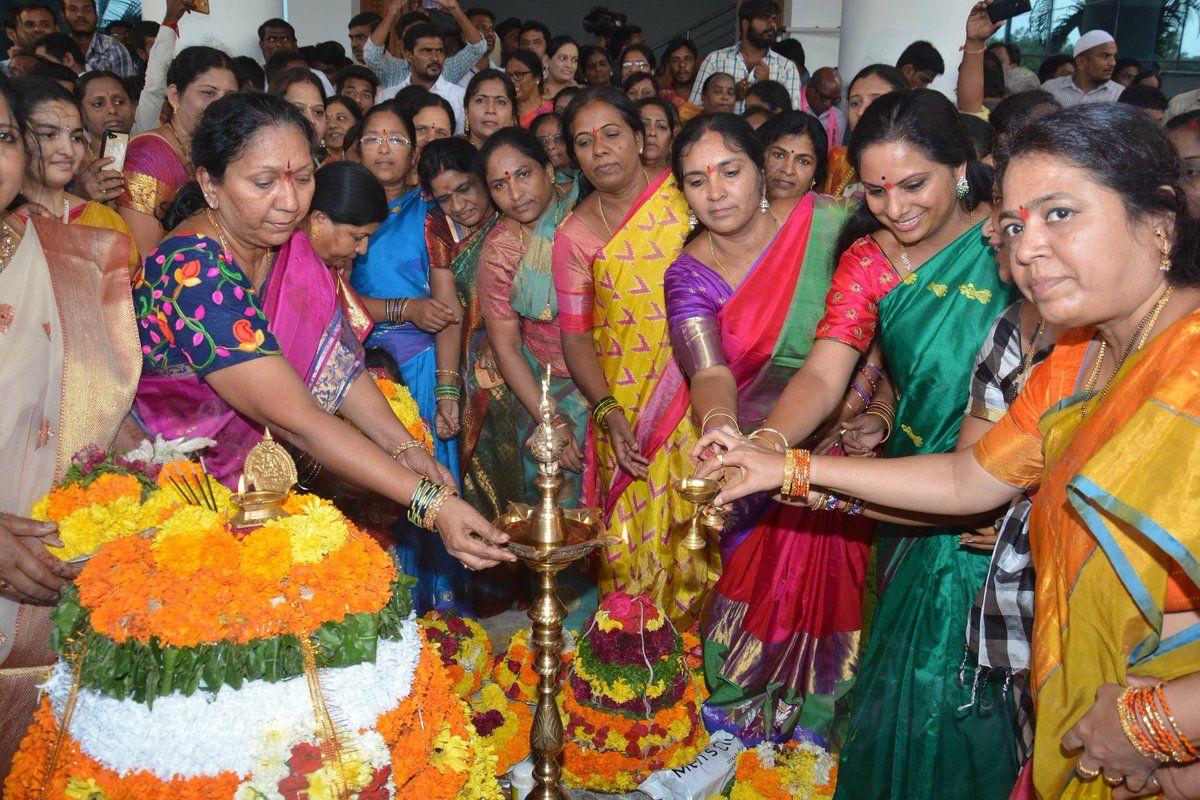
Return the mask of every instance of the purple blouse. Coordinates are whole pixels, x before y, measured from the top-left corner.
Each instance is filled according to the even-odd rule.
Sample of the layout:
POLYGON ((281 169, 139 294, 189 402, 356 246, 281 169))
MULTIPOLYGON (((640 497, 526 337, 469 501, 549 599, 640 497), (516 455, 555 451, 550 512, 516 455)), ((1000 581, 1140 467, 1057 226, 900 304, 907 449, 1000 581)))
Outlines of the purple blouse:
POLYGON ((664 278, 664 291, 669 329, 673 348, 680 365, 689 377, 702 369, 728 363, 720 341, 718 315, 734 292, 727 282, 708 266, 686 253, 680 255, 666 270, 664 278))

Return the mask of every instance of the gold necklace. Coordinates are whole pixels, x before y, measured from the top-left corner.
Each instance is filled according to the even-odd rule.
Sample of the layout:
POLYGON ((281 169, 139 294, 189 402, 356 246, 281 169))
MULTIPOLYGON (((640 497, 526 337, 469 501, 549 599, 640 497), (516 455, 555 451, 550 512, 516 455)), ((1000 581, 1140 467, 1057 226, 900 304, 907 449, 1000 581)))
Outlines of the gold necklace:
MULTIPOLYGON (((236 264, 236 257, 234 252, 227 240, 223 228, 217 220, 212 210, 208 209, 205 213, 209 222, 217 233, 218 240, 229 259, 232 264, 236 264)), ((259 258, 257 266, 260 272, 263 264, 270 256, 271 250, 267 247, 259 258)), ((254 284, 253 277, 250 282, 254 284)))
MULTIPOLYGON (((1095 396, 1095 403, 1086 398, 1081 405, 1080 419, 1085 420, 1091 408, 1101 405, 1111 385, 1131 353, 1142 348, 1147 340, 1158 318, 1171 296, 1174 287, 1168 287, 1152 309, 1142 319, 1116 363, 1113 373, 1099 392, 1095 396)), ((1085 387, 1085 393, 1090 393, 1094 391, 1107 349, 1105 340, 1101 339, 1095 363, 1085 387)))
MULTIPOLYGON (((732 288, 737 289, 733 282, 731 272, 722 264, 716 253, 714 245, 714 238, 710 229, 707 233, 707 239, 711 258, 720 270, 727 284, 732 288)), ((775 230, 778 231, 780 224, 779 220, 772 211, 772 218, 775 224, 775 230)), ((771 236, 774 237, 774 231, 771 236)))
POLYGON ((1033 360, 1037 352, 1037 345, 1045 329, 1045 320, 1039 320, 1029 342, 1019 370, 1017 379, 1013 386, 1013 401, 1024 385, 1032 368, 1033 360))
MULTIPOLYGON (((597 192, 597 198, 600 218, 605 227, 608 232, 611 239, 615 234, 608 222, 604 210, 603 193, 597 192)), ((641 170, 648 189, 650 185, 650 180, 643 165, 641 170)))
POLYGON ((715 266, 719 268, 727 284, 733 287, 732 280, 729 272, 720 261, 716 253, 713 241, 713 234, 709 230, 707 236, 710 254, 715 266))

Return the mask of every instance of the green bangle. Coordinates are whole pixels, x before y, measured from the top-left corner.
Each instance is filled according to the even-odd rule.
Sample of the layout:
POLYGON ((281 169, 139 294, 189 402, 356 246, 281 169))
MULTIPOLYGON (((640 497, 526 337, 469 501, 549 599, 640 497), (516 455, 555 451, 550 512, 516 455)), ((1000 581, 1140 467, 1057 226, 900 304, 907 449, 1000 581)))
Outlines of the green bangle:
POLYGON ((605 419, 609 413, 620 407, 618 401, 611 395, 603 398, 594 406, 591 413, 594 421, 597 425, 603 425, 605 419))
POLYGON ((440 384, 435 387, 434 393, 436 399, 441 400, 443 399, 460 400, 462 395, 460 387, 453 384, 440 384))
POLYGON ((406 516, 408 520, 415 526, 425 528, 424 522, 431 505, 441 492, 444 487, 422 476, 413 494, 406 516))

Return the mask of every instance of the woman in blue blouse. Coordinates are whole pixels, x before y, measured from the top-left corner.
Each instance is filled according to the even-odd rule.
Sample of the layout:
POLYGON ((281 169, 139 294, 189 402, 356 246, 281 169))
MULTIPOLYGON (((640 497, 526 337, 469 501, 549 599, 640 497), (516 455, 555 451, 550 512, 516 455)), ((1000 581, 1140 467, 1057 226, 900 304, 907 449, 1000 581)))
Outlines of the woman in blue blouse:
MULTIPOLYGON (((416 162, 415 130, 411 116, 394 101, 387 101, 369 110, 361 123, 360 160, 385 187, 389 205, 388 217, 371 237, 368 253, 355 259, 350 284, 364 297, 390 300, 388 319, 377 324, 365 345, 385 351, 395 363, 402 381, 409 388, 425 421, 436 431, 438 413, 457 422, 461 390, 458 384, 457 341, 437 334, 461 322, 462 314, 451 276, 431 276, 429 252, 426 243, 426 218, 432 205, 419 190, 406 184, 416 162), (434 277, 443 279, 440 286, 430 284, 434 277)), ((465 606, 465 573, 440 545, 401 520, 394 529, 401 568, 419 580, 414 595, 419 613, 430 609, 470 611, 465 606)), ((459 473, 458 450, 455 440, 435 437, 435 455, 457 477, 459 473)))

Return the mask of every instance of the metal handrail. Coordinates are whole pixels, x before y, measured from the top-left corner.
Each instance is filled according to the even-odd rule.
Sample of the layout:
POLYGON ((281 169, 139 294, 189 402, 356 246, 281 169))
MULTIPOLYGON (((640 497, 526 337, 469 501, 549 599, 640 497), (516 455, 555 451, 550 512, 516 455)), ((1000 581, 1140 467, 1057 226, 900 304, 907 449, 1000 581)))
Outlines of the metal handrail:
MULTIPOLYGON (((653 45, 653 49, 657 52, 673 40, 680 37, 692 39, 693 33, 701 29, 725 18, 732 23, 736 18, 736 3, 731 3, 712 12, 653 45)), ((731 34, 736 38, 736 31, 734 25, 730 25, 731 34)))

